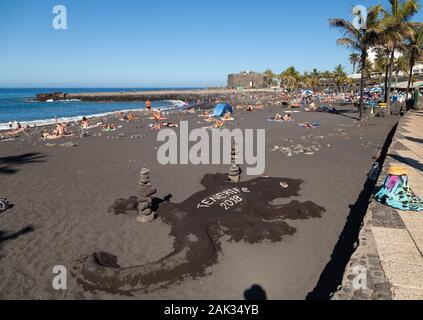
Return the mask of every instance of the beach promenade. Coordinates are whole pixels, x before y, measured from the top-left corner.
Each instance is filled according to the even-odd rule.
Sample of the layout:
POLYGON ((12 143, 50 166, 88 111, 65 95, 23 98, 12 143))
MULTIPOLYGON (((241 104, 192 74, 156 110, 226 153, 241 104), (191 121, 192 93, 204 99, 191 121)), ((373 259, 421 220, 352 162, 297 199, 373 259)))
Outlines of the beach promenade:
MULTIPOLYGON (((404 212, 380 204, 373 200, 369 207, 360 236, 358 249, 354 254, 346 271, 342 290, 335 294, 334 299, 369 299, 418 300, 423 299, 423 214, 418 212, 404 212), (367 289, 355 288, 358 273, 356 267, 364 267, 367 274, 367 289)), ((419 196, 423 195, 423 111, 409 112, 401 121, 388 154, 377 185, 381 185, 390 166, 397 165, 407 169, 410 185, 414 192, 419 196)))

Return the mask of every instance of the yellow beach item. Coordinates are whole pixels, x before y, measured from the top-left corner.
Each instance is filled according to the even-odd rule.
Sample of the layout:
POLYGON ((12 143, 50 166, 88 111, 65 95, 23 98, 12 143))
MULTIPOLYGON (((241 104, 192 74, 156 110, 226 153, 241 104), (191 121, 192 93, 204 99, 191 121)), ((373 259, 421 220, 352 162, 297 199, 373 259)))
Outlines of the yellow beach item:
POLYGON ((408 172, 406 168, 405 167, 395 166, 391 166, 388 172, 389 176, 390 175, 398 176, 407 175, 408 172))

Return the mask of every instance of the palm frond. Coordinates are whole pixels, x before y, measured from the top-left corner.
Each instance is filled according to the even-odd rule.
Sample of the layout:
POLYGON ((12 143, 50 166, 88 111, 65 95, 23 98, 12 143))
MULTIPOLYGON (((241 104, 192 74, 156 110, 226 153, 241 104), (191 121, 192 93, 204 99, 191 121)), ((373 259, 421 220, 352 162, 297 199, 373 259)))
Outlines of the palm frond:
POLYGON ((357 42, 349 38, 345 37, 337 40, 337 44, 338 46, 342 46, 350 49, 358 51, 362 49, 361 45, 357 42))

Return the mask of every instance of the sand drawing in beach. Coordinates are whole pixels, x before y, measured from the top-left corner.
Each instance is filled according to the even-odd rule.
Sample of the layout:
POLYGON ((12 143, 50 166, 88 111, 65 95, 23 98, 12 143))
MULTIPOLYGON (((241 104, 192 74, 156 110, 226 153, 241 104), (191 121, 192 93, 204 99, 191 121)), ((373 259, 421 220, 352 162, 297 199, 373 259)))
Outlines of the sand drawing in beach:
POLYGON ((116 294, 130 295, 132 292, 142 290, 148 292, 171 285, 188 277, 197 278, 207 275, 207 268, 217 263, 222 250, 221 241, 245 242, 251 244, 266 242, 280 242, 286 237, 294 235, 297 230, 288 224, 285 220, 303 220, 321 217, 326 210, 310 201, 302 203, 295 200, 283 205, 273 205, 272 202, 277 199, 286 199, 299 195, 300 187, 303 181, 299 180, 260 177, 250 181, 230 184, 226 175, 222 174, 213 175, 209 174, 204 176, 201 182, 206 189, 195 194, 180 204, 167 203, 160 206, 158 213, 161 220, 171 226, 170 236, 174 239, 174 249, 172 253, 153 263, 130 267, 119 267, 118 257, 101 251, 79 259, 72 269, 72 273, 81 287, 85 290, 94 291, 98 290, 116 294))

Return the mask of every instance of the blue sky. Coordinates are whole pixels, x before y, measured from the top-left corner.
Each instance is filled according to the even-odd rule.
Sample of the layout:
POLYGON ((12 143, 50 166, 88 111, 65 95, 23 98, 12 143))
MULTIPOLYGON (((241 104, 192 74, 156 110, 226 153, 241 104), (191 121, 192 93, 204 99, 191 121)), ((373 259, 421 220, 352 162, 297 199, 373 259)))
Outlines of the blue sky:
MULTIPOLYGON (((213 86, 226 85, 226 74, 246 70, 263 71, 269 67, 275 72, 280 72, 292 64, 302 71, 317 68, 321 70, 331 69, 339 63, 350 69, 347 50, 336 46, 335 42, 340 33, 328 27, 328 19, 334 17, 352 18, 350 13, 353 6, 357 4, 368 6, 377 4, 379 0, 326 0, 322 1, 240 0, 178 0, 119 0, 23 0, 5 1, 0 2, 0 87, 162 87, 213 86), (68 29, 59 31, 52 28, 53 8, 57 4, 65 5, 68 12, 68 29)), ((413 20, 423 21, 423 9, 413 20)))

